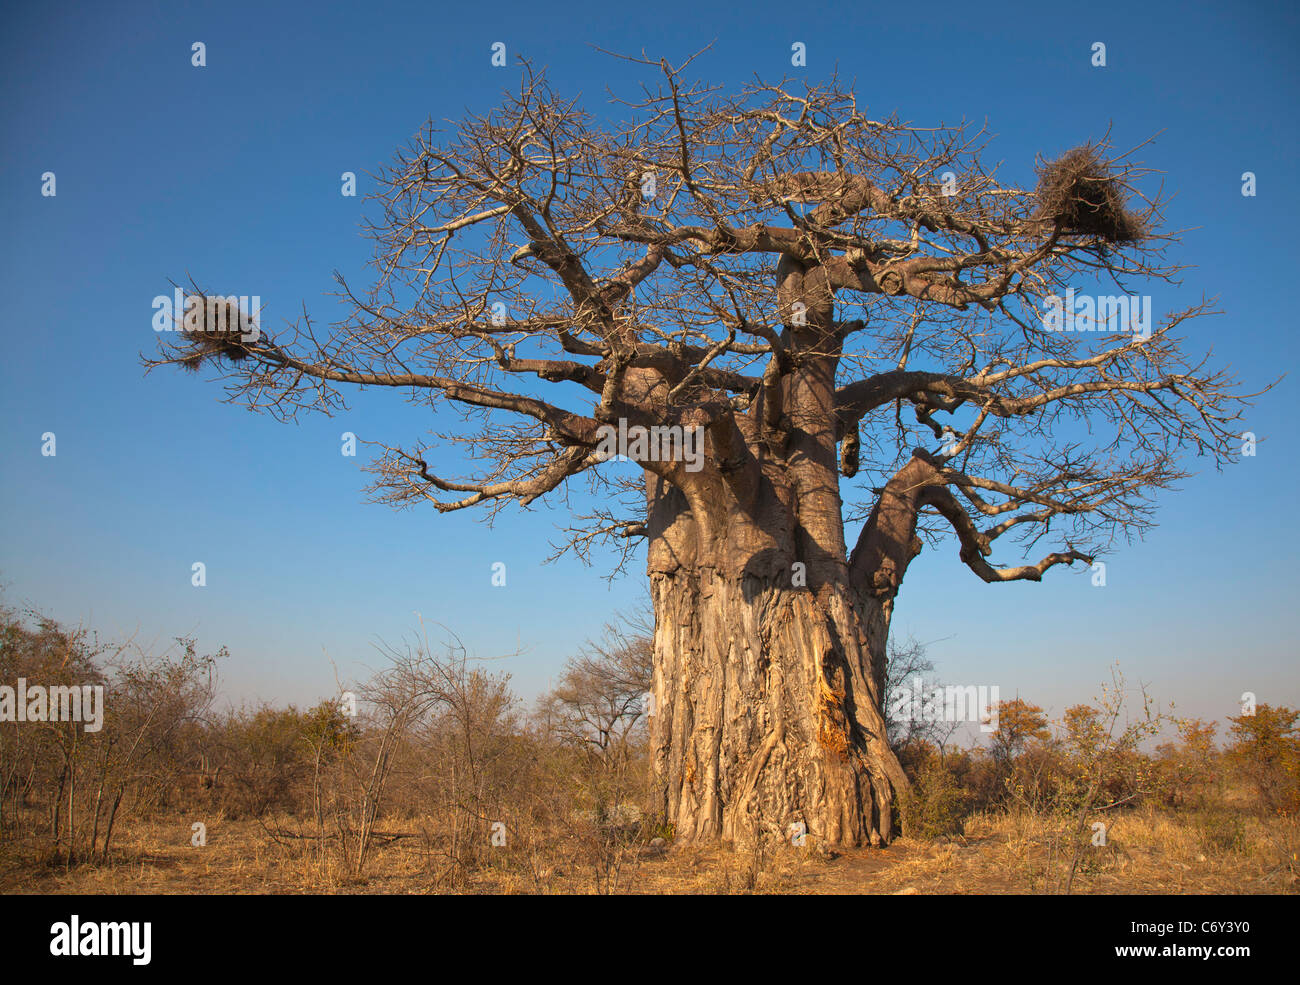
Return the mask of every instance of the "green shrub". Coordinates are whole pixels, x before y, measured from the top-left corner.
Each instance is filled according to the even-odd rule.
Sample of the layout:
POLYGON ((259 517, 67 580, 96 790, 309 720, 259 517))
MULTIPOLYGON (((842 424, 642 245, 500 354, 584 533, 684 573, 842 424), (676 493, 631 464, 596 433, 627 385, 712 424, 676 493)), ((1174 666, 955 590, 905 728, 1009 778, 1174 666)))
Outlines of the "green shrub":
POLYGON ((963 833, 966 818, 971 814, 971 797, 951 771, 941 763, 925 767, 917 776, 908 794, 903 797, 901 807, 903 830, 908 837, 930 839, 963 833))

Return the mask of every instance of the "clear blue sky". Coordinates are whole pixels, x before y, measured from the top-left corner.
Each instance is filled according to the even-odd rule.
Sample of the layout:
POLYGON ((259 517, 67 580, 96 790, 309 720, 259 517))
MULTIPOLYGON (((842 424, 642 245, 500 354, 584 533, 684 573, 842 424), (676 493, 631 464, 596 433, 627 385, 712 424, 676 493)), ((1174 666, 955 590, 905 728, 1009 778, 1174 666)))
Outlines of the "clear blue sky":
MULTIPOLYGON (((270 325, 306 307, 323 322, 334 316, 331 271, 360 276, 369 250, 358 229, 365 201, 339 195, 339 173, 375 170, 427 119, 489 109, 518 72, 489 66, 493 41, 548 67, 553 86, 605 114, 605 89, 634 83, 633 69, 590 46, 678 59, 716 41, 695 67, 708 82, 733 83, 790 72, 855 78, 861 104, 923 124, 986 119, 1007 178, 1027 181, 1035 153, 1054 154, 1112 128, 1121 148, 1163 131, 1142 158, 1168 174, 1171 226, 1189 230, 1174 259, 1191 265, 1176 300, 1218 295, 1226 314, 1196 324, 1189 340, 1258 385, 1294 368, 1297 351, 1294 307, 1283 295, 1296 288, 1298 10, 1292 3, 883 4, 671 3, 245 3, 223 3, 7 4, 0 33, 0 202, 5 330, 0 366, 0 574, 9 604, 32 602, 59 619, 149 640, 194 633, 205 649, 230 646, 224 677, 229 695, 307 702, 334 690, 334 661, 345 679, 376 660, 372 639, 399 640, 422 617, 451 626, 481 656, 526 650, 501 664, 524 696, 543 688, 569 652, 643 592, 642 559, 614 586, 573 560, 543 566, 562 515, 508 510, 491 530, 469 513, 397 512, 365 503, 360 461, 338 454, 340 431, 400 444, 436 426, 393 398, 355 400, 350 413, 284 425, 221 402, 219 386, 167 371, 144 377, 137 355, 154 347, 151 300, 191 274, 207 285, 261 294, 270 325), (791 42, 807 44, 808 68, 790 69, 791 42), (190 564, 207 564, 208 587, 190 587, 190 564), (507 588, 490 586, 492 562, 508 564, 507 588), (207 44, 207 67, 190 66, 191 42, 207 44), (1090 45, 1106 42, 1108 66, 1091 67, 1090 45), (1258 175, 1258 197, 1239 194, 1245 170, 1258 175), (44 171, 57 173, 57 197, 39 194, 44 171), (40 456, 45 431, 57 433, 57 458, 40 456)), ((1114 661, 1186 712, 1221 719, 1245 689, 1272 703, 1300 704, 1298 669, 1295 377, 1257 402, 1248 424, 1265 439, 1257 455, 1223 474, 1208 471, 1163 497, 1159 528, 1143 543, 1114 550, 1105 589, 1092 588, 1086 572, 1056 569, 1044 584, 982 585, 947 549, 925 552, 907 575, 894 628, 927 641, 945 679, 1013 690, 1056 711, 1092 695, 1114 661)))

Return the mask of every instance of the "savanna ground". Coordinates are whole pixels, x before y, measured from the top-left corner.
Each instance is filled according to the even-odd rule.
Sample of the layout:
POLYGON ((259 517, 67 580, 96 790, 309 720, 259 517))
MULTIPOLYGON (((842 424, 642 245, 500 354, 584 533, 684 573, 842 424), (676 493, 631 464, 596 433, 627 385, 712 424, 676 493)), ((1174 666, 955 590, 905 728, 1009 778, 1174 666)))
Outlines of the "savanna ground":
MULTIPOLYGON (((379 848, 365 874, 358 877, 336 867, 321 868, 309 847, 276 843, 255 820, 215 822, 208 830, 207 846, 195 848, 185 818, 137 823, 122 835, 117 853, 107 865, 33 865, 17 845, 0 852, 0 882, 5 892, 101 894, 324 893, 592 893, 604 890, 600 868, 573 857, 552 859, 540 870, 506 847, 456 883, 439 876, 438 859, 428 846, 404 838, 379 848)), ((1052 880, 1054 828, 1033 815, 980 815, 967 822, 965 834, 928 839, 904 836, 883 849, 866 848, 825 857, 815 850, 783 846, 763 853, 710 849, 663 850, 640 846, 626 852, 614 891, 623 893, 934 894, 1022 894, 1043 892, 1052 880)), ((1107 847, 1086 858, 1072 892, 1098 894, 1294 894, 1296 825, 1283 819, 1269 823, 1247 813, 1233 815, 1228 836, 1219 833, 1222 815, 1184 816, 1156 809, 1141 809, 1120 817, 1111 830, 1107 847)))
MULTIPOLYGON (((100 643, 48 620, 7 612, 0 633, 0 683, 89 684, 106 689, 102 727, 89 732, 78 722, 0 720, 0 892, 37 894, 464 893, 1291 894, 1300 873, 1300 714, 1284 706, 1252 705, 1220 725, 1166 714, 1117 675, 1094 702, 1068 708, 1058 722, 1025 700, 1002 701, 984 739, 961 749, 953 723, 894 707, 889 731, 913 787, 898 804, 904 835, 885 847, 836 851, 819 844, 816 832, 760 820, 746 844, 677 844, 661 812, 647 757, 644 696, 652 658, 644 623, 616 626, 569 661, 557 687, 526 710, 501 674, 493 674, 452 643, 438 656, 426 640, 387 651, 388 666, 363 683, 306 711, 263 704, 215 711, 217 656, 201 656, 191 640, 160 656, 100 643)), ((895 684, 933 670, 920 649, 903 647, 890 660, 895 684)))

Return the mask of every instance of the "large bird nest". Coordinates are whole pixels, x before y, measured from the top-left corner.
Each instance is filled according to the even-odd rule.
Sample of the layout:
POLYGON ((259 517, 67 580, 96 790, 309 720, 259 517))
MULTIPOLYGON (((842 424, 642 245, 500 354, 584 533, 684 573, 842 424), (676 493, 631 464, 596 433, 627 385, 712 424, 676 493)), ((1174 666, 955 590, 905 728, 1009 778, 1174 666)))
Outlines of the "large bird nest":
POLYGON ((201 295, 192 295, 186 298, 186 307, 180 323, 188 350, 178 361, 185 369, 196 371, 209 359, 224 358, 236 363, 245 359, 249 356, 247 345, 260 336, 253 315, 240 310, 237 298, 201 295))
POLYGON ((1143 219, 1129 210, 1121 182, 1116 178, 1096 147, 1085 145, 1068 151, 1060 157, 1041 166, 1038 173, 1036 220, 1058 223, 1063 233, 1098 237, 1109 243, 1135 242, 1147 234, 1143 219))

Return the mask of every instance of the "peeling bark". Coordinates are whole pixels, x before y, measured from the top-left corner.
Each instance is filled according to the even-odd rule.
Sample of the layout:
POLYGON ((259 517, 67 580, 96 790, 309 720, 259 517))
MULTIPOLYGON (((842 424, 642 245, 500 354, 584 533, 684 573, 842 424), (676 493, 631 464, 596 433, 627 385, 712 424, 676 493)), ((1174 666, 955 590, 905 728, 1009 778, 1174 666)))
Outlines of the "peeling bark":
POLYGON ((907 784, 884 736, 883 720, 868 677, 871 661, 862 644, 863 624, 857 609, 836 598, 828 605, 807 591, 752 576, 732 578, 709 569, 652 575, 651 586, 656 615, 653 756, 661 808, 681 841, 716 838, 745 844, 761 831, 788 838, 792 824, 802 822, 814 840, 839 845, 881 844, 894 834, 893 799, 907 784))

